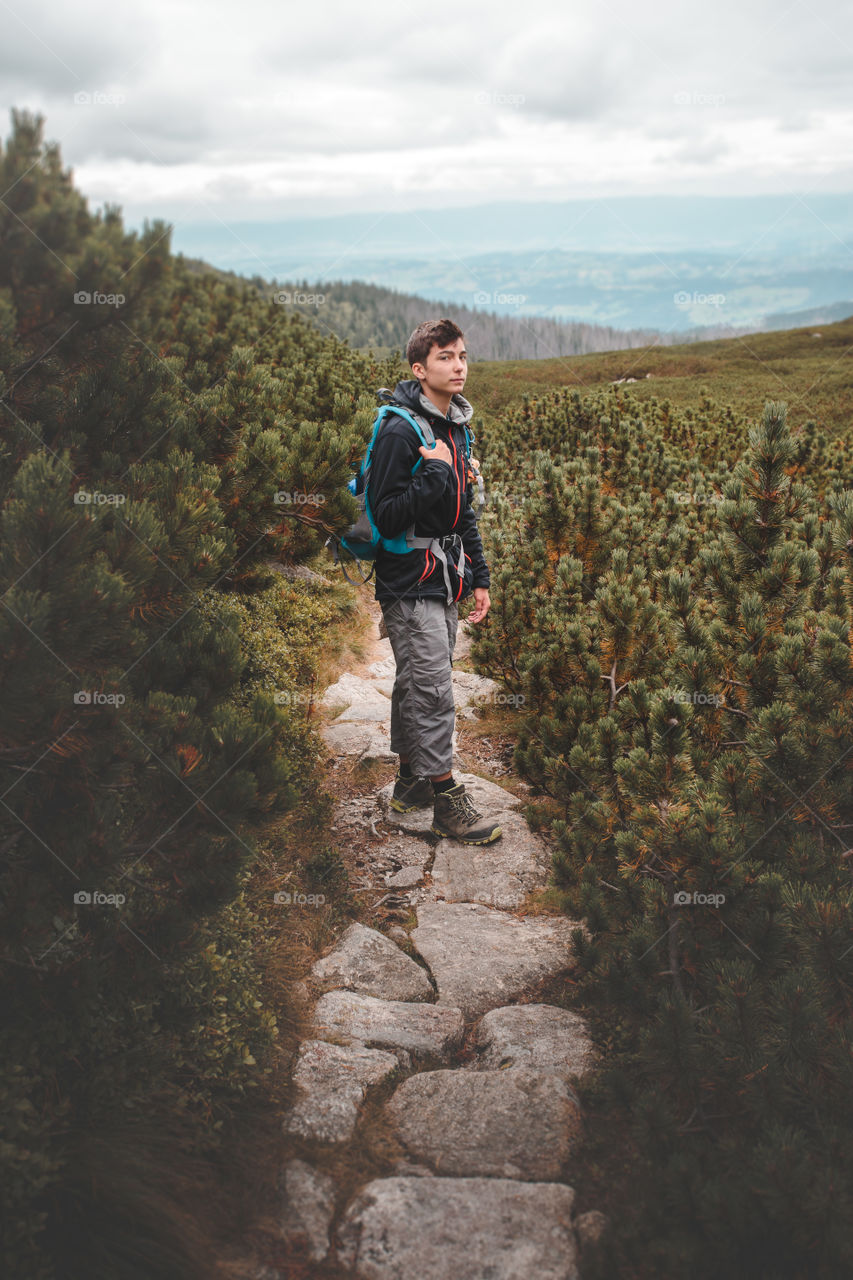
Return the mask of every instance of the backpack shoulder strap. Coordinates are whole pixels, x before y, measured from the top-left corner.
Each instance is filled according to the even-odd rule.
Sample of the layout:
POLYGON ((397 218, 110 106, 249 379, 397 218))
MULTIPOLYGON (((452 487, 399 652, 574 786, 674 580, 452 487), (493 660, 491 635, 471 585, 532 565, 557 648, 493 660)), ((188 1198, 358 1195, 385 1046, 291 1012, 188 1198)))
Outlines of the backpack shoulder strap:
POLYGON ((435 436, 431 425, 425 417, 412 411, 399 406, 392 410, 406 420, 414 427, 422 443, 430 447, 435 443, 435 436))
MULTIPOLYGON (((380 425, 386 416, 396 415, 409 422, 416 432, 422 444, 431 448, 435 442, 435 436, 431 425, 427 419, 400 405, 385 403, 378 409, 374 424, 374 431, 365 457, 364 470, 368 469, 373 448, 380 425)), ((412 469, 413 474, 424 459, 420 456, 412 469)))

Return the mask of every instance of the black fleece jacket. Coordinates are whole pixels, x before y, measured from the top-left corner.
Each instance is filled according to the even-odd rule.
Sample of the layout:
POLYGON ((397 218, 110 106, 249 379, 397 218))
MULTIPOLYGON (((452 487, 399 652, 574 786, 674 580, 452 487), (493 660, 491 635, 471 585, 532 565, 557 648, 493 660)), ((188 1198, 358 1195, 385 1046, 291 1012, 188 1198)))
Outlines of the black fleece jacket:
MULTIPOLYGON (((472 406, 461 394, 454 395, 446 418, 422 395, 418 380, 410 379, 397 383, 393 401, 427 418, 437 439, 443 439, 452 453, 452 464, 423 457, 419 451, 421 442, 410 423, 394 414, 387 414, 379 430, 372 453, 368 489, 370 505, 377 528, 384 537, 396 537, 414 523, 415 537, 441 537, 454 532, 461 536, 466 558, 465 580, 459 579, 450 563, 451 586, 456 600, 465 598, 474 587, 490 587, 490 577, 472 505, 473 487, 467 480, 464 454, 465 436, 464 425, 472 418, 472 406), (412 477, 412 467, 421 459, 421 464, 412 477)), ((441 562, 427 549, 414 549, 405 554, 391 553, 380 546, 375 561, 375 599, 382 602, 403 598, 447 598, 441 562)))

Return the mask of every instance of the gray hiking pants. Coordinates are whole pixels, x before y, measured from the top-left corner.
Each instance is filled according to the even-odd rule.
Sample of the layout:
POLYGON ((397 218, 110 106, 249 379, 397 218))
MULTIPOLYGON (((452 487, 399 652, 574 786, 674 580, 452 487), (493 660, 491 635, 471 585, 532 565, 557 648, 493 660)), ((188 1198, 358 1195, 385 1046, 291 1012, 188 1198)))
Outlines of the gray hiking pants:
POLYGON ((452 737, 455 724, 455 708, 451 674, 458 623, 458 604, 448 605, 439 598, 403 598, 390 602, 380 602, 387 631, 396 662, 396 677, 391 700, 391 751, 409 758, 412 771, 418 776, 435 777, 452 771, 452 737))

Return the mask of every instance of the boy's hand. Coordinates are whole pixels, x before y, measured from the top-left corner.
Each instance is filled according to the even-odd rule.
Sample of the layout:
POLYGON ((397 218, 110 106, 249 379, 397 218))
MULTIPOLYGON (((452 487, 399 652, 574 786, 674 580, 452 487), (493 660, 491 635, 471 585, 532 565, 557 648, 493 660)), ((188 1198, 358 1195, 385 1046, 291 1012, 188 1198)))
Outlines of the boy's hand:
POLYGON ((468 481, 471 483, 475 483, 479 472, 479 461, 472 456, 469 458, 468 467, 468 481))
POLYGON ((475 603, 475 608, 467 617, 467 622, 477 623, 481 622, 489 611, 490 605, 490 601, 489 590, 485 588, 474 588, 473 592, 475 603))
POLYGON ((452 466, 452 459, 450 450, 445 442, 440 439, 436 439, 434 447, 431 449, 424 445, 419 446, 419 450, 424 458, 432 460, 436 459, 447 463, 452 466))

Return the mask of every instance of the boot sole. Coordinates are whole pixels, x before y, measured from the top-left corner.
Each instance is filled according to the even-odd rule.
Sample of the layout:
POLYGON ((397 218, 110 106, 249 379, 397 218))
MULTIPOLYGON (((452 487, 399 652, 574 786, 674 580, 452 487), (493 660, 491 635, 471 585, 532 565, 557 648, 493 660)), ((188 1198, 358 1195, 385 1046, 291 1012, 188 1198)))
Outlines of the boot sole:
POLYGON ((390 802, 390 807, 400 813, 407 813, 417 809, 429 807, 432 802, 427 800, 422 804, 411 804, 407 805, 400 801, 392 798, 390 802))
POLYGON ((485 845, 493 842, 502 836, 502 830, 499 826, 488 836, 484 838, 475 840, 466 839, 463 837, 455 836, 448 832, 443 831, 433 823, 430 830, 443 838, 449 838, 458 840, 463 843, 473 845, 485 845))

